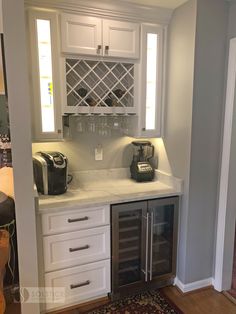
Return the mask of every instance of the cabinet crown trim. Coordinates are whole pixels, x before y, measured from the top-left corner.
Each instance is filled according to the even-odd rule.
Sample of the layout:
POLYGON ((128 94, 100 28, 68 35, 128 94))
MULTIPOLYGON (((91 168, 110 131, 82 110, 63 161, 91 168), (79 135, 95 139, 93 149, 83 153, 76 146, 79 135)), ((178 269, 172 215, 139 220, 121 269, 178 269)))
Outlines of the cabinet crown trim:
POLYGON ((114 1, 107 3, 107 1, 98 1, 90 0, 88 6, 88 1, 84 0, 29 0, 25 0, 25 7, 34 7, 51 9, 62 10, 67 13, 82 14, 95 16, 99 16, 105 18, 113 18, 121 20, 126 20, 138 22, 146 22, 165 25, 169 24, 173 11, 172 9, 163 8, 159 7, 152 7, 144 5, 139 5, 131 3, 125 3, 118 4, 114 1))

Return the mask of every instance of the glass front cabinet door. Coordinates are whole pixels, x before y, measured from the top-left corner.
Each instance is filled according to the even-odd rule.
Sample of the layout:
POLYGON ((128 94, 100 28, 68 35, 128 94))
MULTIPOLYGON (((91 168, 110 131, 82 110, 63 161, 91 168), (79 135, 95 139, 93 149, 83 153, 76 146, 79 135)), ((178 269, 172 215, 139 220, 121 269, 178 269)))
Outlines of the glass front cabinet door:
POLYGON ((30 79, 31 89, 32 111, 32 125, 33 141, 56 140, 60 140, 62 137, 62 122, 60 100, 60 84, 59 77, 60 77, 58 60, 59 60, 58 27, 58 16, 56 12, 29 9, 27 13, 28 19, 28 33, 30 61, 30 79))
POLYGON ((165 32, 166 34, 165 28, 155 25, 142 24, 141 29, 141 54, 139 71, 140 83, 139 94, 140 104, 139 127, 140 130, 139 137, 162 137, 163 121, 163 107, 164 85, 164 60, 165 62, 164 54, 165 32))
POLYGON ((149 279, 152 280, 159 277, 163 276, 175 275, 176 263, 176 250, 177 228, 177 216, 178 198, 165 198, 167 199, 154 200, 148 201, 148 205, 150 217, 150 231, 149 238, 150 236, 149 245, 150 250, 149 255, 149 279))
POLYGON ((179 197, 171 197, 169 198, 155 199, 153 200, 114 205, 112 207, 112 291, 113 295, 120 293, 126 293, 132 290, 138 289, 148 285, 153 285, 159 287, 172 283, 175 275, 176 263, 177 223, 179 197))
POLYGON ((112 206, 112 277, 113 291, 118 292, 123 287, 139 285, 144 281, 144 275, 145 261, 143 257, 145 253, 145 247, 146 243, 142 240, 146 237, 146 232, 147 202, 133 202, 135 203, 121 204, 112 206))

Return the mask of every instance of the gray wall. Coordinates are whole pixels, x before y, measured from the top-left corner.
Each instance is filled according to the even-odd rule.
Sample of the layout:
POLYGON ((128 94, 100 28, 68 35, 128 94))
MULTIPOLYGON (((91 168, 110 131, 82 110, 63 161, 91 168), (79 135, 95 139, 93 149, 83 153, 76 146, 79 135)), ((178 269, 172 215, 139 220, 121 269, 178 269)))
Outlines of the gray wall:
POLYGON ((230 3, 229 15, 228 32, 228 39, 232 38, 236 36, 236 17, 235 19, 236 15, 236 3, 232 3, 231 5, 230 3))
POLYGON ((224 89, 226 50, 226 40, 228 16, 228 4, 221 0, 201 0, 195 1, 191 0, 175 10, 169 29, 168 65, 167 86, 166 130, 164 142, 173 174, 183 178, 185 187, 180 214, 179 246, 178 255, 178 278, 185 284, 212 277, 214 264, 215 229, 217 206, 217 194, 219 170, 219 163, 221 148, 221 138, 224 89))
POLYGON ((221 134, 223 118, 224 98, 224 88, 226 52, 226 40, 228 17, 228 4, 221 0, 198 0, 196 43, 193 108, 191 147, 191 161, 189 191, 189 202, 186 256, 185 283, 188 283, 207 278, 212 277, 214 261, 215 228, 217 208, 217 195, 221 147, 221 134))
POLYGON ((64 142, 50 143, 41 143, 33 144, 33 153, 37 151, 44 150, 56 150, 60 151, 65 154, 68 158, 69 162, 69 171, 90 170, 99 169, 128 167, 130 165, 132 156, 132 148, 130 144, 133 138, 116 135, 105 137, 100 136, 96 134, 89 134, 76 134, 71 141, 64 142), (102 145, 103 149, 103 161, 95 161, 95 154, 94 152, 95 148, 98 144, 102 145))
MULTIPOLYGON (((226 228, 225 232, 224 253, 223 276, 223 289, 227 290, 231 287, 232 279, 232 274, 234 245, 235 231, 236 207, 236 195, 235 191, 236 179, 236 96, 235 94, 234 107, 233 121, 232 132, 231 144, 230 163, 229 168, 228 191, 227 207, 226 218, 226 228)), ((234 37, 236 37, 236 3, 232 3, 230 6, 229 11, 228 36, 227 51, 229 47, 229 40, 234 37)))
POLYGON ((189 176, 190 166, 191 133, 192 121, 193 83, 194 73, 194 60, 195 40, 196 18, 196 0, 190 0, 187 3, 175 10, 168 31, 168 53, 167 62, 168 66, 167 73, 167 95, 165 127, 165 131, 164 142, 172 171, 174 175, 184 179, 184 193, 180 213, 179 236, 178 259, 178 267, 177 276, 183 283, 185 279, 186 244, 188 205, 189 176))

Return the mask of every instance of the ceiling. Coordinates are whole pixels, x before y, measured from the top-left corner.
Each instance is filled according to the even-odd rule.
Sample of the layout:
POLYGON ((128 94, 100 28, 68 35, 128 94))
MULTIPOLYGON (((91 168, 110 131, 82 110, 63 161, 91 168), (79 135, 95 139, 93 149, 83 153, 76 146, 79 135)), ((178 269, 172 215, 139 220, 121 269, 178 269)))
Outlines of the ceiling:
POLYGON ((130 3, 134 3, 144 5, 152 6, 163 7, 171 9, 174 9, 186 2, 189 0, 122 0, 122 1, 130 3))

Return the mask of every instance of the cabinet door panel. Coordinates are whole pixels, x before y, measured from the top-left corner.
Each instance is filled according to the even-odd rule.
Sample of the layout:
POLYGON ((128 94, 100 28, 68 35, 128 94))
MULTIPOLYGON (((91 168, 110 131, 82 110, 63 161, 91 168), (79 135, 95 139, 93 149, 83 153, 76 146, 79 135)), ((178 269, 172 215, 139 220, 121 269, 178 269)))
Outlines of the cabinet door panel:
POLYGON ((122 57, 127 58, 139 58, 139 24, 133 23, 124 22, 108 20, 103 20, 103 42, 104 56, 122 57))
POLYGON ((174 273, 175 275, 176 246, 177 234, 177 218, 178 202, 178 198, 169 198, 165 199, 155 200, 148 202, 151 220, 150 229, 150 258, 149 262, 150 280, 154 277, 174 273))
POLYGON ((101 48, 99 49, 102 43, 101 32, 101 20, 97 18, 80 16, 76 15, 64 14, 61 17, 61 25, 62 47, 62 51, 69 53, 77 53, 89 55, 99 55, 101 52, 101 48))
POLYGON ((105 296, 110 292, 110 259, 100 261, 96 262, 74 267, 52 272, 45 274, 45 285, 49 292, 45 295, 46 299, 46 309, 50 310, 67 306, 71 305, 71 306, 79 303, 105 296), (65 289, 63 294, 58 293, 58 287, 62 287, 65 289))
POLYGON ((144 280, 145 264, 145 252, 146 224, 147 202, 138 202, 136 203, 132 203, 112 206, 112 257, 113 279, 113 292, 115 292, 121 287, 138 283, 144 280))

